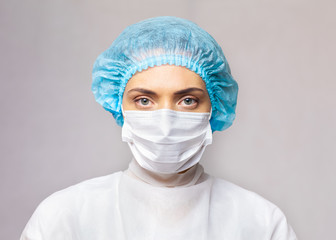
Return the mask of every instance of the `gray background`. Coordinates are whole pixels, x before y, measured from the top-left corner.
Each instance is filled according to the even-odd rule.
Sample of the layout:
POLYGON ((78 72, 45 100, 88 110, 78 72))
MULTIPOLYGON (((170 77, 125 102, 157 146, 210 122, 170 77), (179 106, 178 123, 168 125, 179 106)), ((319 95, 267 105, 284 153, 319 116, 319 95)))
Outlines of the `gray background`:
POLYGON ((191 1, 175 0, 166 1, 154 0, 139 1, 85 0, 28 0, 22 1, 2 0, 0 8, 1 40, 1 110, 0 139, 1 143, 0 182, 1 199, 0 210, 0 239, 17 239, 37 205, 51 193, 86 179, 125 169, 131 157, 127 145, 120 140, 121 131, 108 112, 96 103, 90 90, 92 66, 96 57, 107 48, 126 26, 146 18, 162 15, 174 15, 192 20, 212 34, 222 47, 231 67, 232 72, 240 87, 236 121, 229 130, 214 133, 214 144, 208 147, 202 162, 207 172, 226 179, 260 194, 280 207, 284 212, 300 239, 335 239, 336 191, 335 184, 336 130, 335 63, 336 43, 335 24, 335 1, 288 0, 282 1, 268 0, 195 0, 191 1))

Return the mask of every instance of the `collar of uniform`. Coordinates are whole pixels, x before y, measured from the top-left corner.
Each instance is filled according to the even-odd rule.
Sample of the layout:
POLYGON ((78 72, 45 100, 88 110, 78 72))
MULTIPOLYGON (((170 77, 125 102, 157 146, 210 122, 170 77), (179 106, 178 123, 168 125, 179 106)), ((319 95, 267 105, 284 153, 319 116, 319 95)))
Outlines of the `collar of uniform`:
POLYGON ((154 186, 163 187, 186 187, 194 185, 202 181, 202 179, 206 177, 204 173, 204 169, 199 163, 195 165, 186 171, 182 173, 176 173, 168 174, 156 173, 143 168, 139 165, 135 159, 132 159, 129 165, 129 168, 124 172, 128 175, 132 177, 154 186))

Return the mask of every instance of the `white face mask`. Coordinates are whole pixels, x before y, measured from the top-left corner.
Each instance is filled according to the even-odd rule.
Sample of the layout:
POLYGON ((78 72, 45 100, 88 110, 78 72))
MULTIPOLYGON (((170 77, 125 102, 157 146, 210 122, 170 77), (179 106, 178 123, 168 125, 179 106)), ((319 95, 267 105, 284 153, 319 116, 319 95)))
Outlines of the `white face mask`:
POLYGON ((210 118, 210 113, 200 113, 175 111, 168 109, 162 109, 154 111, 124 111, 124 124, 122 128, 122 140, 128 143, 135 159, 142 167, 153 172, 164 173, 174 173, 184 171, 199 162, 206 146, 212 143, 212 132, 209 120, 210 118))

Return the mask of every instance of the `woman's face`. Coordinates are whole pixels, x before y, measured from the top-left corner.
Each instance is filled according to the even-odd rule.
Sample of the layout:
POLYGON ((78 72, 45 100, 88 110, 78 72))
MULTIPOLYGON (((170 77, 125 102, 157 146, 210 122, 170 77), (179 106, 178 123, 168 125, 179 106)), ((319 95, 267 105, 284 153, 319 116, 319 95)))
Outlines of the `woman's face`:
POLYGON ((177 111, 194 112, 210 112, 211 104, 209 96, 204 82, 200 76, 187 68, 173 65, 163 65, 150 68, 141 72, 136 73, 128 82, 125 89, 122 102, 123 110, 148 110, 169 109, 177 111))

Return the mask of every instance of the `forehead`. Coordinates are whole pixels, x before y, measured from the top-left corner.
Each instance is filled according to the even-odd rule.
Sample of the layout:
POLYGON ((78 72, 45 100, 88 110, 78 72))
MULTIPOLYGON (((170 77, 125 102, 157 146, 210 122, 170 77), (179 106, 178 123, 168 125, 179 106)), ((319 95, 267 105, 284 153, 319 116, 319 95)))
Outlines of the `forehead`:
POLYGON ((153 89, 177 89, 193 87, 197 87, 206 90, 205 83, 199 75, 192 71, 184 67, 172 65, 164 65, 160 66, 151 67, 135 74, 132 77, 128 82, 125 89, 129 89, 135 87, 139 87, 153 89))

